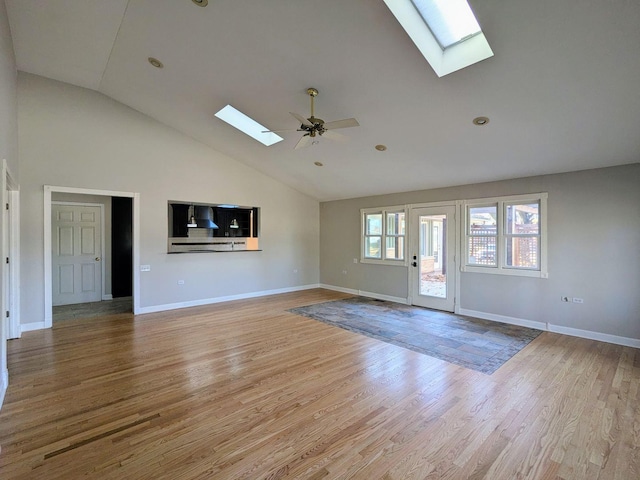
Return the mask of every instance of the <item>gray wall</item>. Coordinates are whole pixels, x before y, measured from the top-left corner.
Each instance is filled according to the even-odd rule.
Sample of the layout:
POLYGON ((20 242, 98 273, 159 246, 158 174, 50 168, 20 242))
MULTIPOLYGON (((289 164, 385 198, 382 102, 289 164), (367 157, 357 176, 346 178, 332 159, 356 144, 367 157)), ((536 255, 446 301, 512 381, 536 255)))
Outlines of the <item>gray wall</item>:
POLYGON ((18 79, 18 110, 21 177, 21 324, 35 323, 44 321, 43 210, 43 185, 140 193, 140 263, 151 265, 151 271, 140 273, 140 298, 142 308, 201 301, 221 297, 313 285, 319 282, 319 202, 260 173, 178 132, 96 92, 21 72, 18 79), (168 224, 166 203, 171 200, 205 203, 230 203, 261 207, 260 246, 263 252, 167 255, 168 224))
POLYGON ((353 263, 353 259, 360 257, 360 208, 467 199, 542 192, 548 192, 548 255, 549 279, 544 279, 461 272, 460 306, 465 309, 640 340, 640 163, 625 166, 440 189, 411 192, 322 203, 320 207, 320 277, 323 284, 404 298, 408 297, 408 273, 405 267, 353 263), (584 304, 561 303, 561 295, 584 298, 584 304))
POLYGON ((17 73, 11 35, 4 0, 0 0, 0 160, 5 159, 15 182, 19 183, 18 148, 17 107, 16 93, 17 73))

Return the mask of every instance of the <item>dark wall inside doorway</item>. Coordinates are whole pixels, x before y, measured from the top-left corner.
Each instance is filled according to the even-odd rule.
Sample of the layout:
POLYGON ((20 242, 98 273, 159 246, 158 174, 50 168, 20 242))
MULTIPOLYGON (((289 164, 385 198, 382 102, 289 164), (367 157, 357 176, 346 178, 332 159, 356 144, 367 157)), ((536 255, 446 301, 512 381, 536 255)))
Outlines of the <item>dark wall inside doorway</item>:
POLYGON ((133 231, 132 222, 133 218, 132 211, 132 198, 118 197, 112 197, 112 292, 113 298, 132 296, 132 278, 133 274, 132 265, 132 251, 133 231))

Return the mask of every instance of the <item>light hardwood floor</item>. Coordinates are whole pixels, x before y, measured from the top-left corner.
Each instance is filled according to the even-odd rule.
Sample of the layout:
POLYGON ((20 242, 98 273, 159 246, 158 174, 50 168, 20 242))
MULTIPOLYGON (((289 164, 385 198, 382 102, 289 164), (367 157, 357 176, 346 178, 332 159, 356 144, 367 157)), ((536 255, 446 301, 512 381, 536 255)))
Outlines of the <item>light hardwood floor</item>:
POLYGON ((640 479, 640 350, 548 333, 544 333, 490 376, 286 312, 290 308, 348 296, 322 289, 134 317, 126 314, 63 321, 50 330, 25 333, 21 339, 9 341, 10 386, 0 416, 0 477, 4 479, 276 479, 280 478, 325 479, 640 479))

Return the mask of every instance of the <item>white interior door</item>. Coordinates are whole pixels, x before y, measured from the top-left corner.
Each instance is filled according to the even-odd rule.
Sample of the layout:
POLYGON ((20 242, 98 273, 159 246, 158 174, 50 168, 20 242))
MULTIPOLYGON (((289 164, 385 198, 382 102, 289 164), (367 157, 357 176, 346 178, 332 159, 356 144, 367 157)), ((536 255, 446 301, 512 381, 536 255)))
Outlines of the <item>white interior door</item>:
POLYGON ((62 305, 100 301, 102 297, 101 233, 101 208, 97 206, 87 206, 67 204, 53 204, 52 209, 52 293, 53 305, 62 305))
POLYGON ((456 272, 455 257, 455 206, 435 206, 412 209, 410 219, 411 225, 410 268, 412 295, 412 304, 429 308, 453 312, 455 304, 455 276, 456 272))

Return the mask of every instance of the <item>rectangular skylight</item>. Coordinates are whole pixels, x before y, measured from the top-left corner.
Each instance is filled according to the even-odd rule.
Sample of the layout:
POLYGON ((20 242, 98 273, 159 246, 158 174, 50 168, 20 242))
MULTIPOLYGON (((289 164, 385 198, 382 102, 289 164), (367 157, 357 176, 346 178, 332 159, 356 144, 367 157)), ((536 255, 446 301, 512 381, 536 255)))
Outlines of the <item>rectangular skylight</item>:
POLYGON ((265 145, 270 146, 283 140, 283 138, 273 132, 264 133, 262 132, 270 130, 236 109, 230 105, 227 105, 214 115, 246 134, 265 145))
POLYGON ((439 77, 446 75, 493 56, 493 53, 469 5, 466 0, 383 0, 439 77))
POLYGON ((480 27, 467 1, 465 0, 411 0, 414 5, 438 41, 443 50, 465 39, 475 35, 481 32, 480 27))

